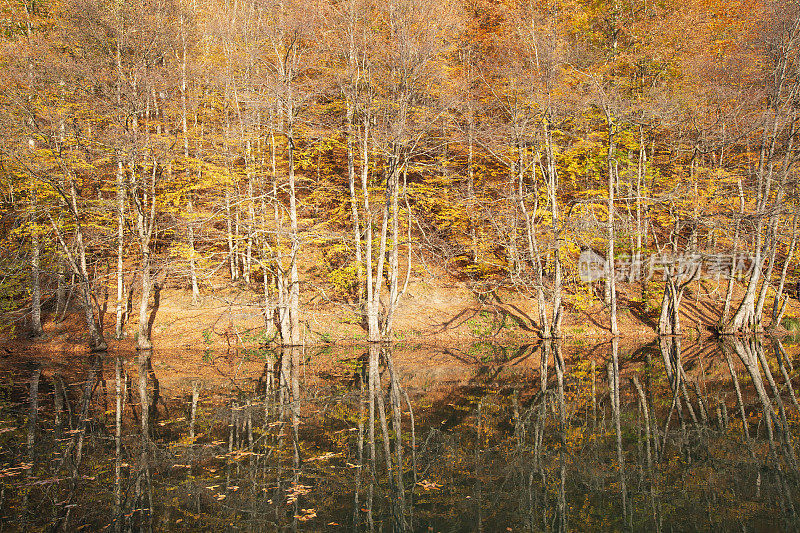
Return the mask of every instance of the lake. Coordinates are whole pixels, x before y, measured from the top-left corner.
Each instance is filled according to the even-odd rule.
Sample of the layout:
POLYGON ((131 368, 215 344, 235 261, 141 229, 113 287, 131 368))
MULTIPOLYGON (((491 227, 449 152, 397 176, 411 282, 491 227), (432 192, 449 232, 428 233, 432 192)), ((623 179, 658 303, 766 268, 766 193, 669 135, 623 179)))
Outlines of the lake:
POLYGON ((547 343, 537 345, 393 346, 257 349, 239 353, 106 353, 65 361, 5 358, 0 367, 0 531, 799 531, 800 498, 797 442, 800 419, 797 347, 770 339, 740 339, 700 343, 678 338, 664 338, 649 345, 619 347, 616 340, 594 345, 547 343))

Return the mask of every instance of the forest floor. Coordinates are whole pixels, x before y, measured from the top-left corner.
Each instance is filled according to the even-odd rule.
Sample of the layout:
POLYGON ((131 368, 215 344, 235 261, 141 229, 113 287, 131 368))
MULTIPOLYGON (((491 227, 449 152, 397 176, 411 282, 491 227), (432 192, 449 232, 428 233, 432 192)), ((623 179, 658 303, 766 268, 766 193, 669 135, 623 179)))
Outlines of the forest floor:
MULTIPOLYGON (((538 311, 535 296, 503 288, 480 296, 465 282, 457 281, 442 272, 412 278, 395 314, 393 340, 396 344, 459 345, 489 341, 508 344, 538 343, 538 311)), ((259 283, 246 284, 219 278, 205 283, 197 305, 192 303, 190 291, 177 280, 170 279, 160 293, 152 327, 152 339, 156 351, 208 350, 229 354, 262 346, 275 340, 268 336, 259 283)), ((328 299, 325 291, 309 283, 301 289, 303 345, 357 345, 366 343, 367 333, 355 306, 328 299)), ((623 343, 641 345, 655 339, 663 281, 652 280, 643 296, 641 284, 618 283, 618 323, 623 343)), ((583 343, 595 339, 599 342, 610 338, 609 312, 602 302, 602 287, 583 286, 587 293, 578 296, 566 293, 562 332, 564 337, 583 343)), ((710 337, 721 315, 726 282, 702 279, 687 289, 681 304, 681 322, 684 336, 694 340, 710 337)), ((45 312, 45 337, 34 340, 27 340, 24 327, 18 328, 17 338, 0 341, 0 347, 13 351, 36 347, 43 351, 86 353, 87 335, 80 310, 76 309, 58 324, 45 312)), ((103 318, 107 341, 111 350, 127 350, 133 347, 138 323, 138 302, 134 301, 134 313, 125 325, 125 336, 119 340, 113 338, 115 318, 113 296, 109 296, 103 318)), ((789 317, 800 317, 800 302, 791 297, 785 314, 789 317)), ((744 288, 737 283, 733 299, 732 314, 744 288)), ((764 308, 771 311, 771 297, 764 308)))
MULTIPOLYGON (((489 361, 512 361, 516 370, 537 366, 536 357, 518 356, 524 345, 539 343, 536 299, 504 288, 478 298, 467 283, 441 275, 413 278, 395 316, 393 344, 403 352, 399 367, 411 369, 427 383, 442 379, 456 383, 474 378, 472 368, 489 361), (506 345, 501 356, 490 345, 506 345)), ((199 303, 192 304, 190 290, 171 279, 161 292, 152 327, 154 349, 153 366, 163 384, 185 390, 198 378, 208 385, 229 386, 242 379, 260 379, 273 355, 260 349, 274 339, 267 339, 258 282, 249 287, 220 278, 206 283, 199 303)), ((324 293, 308 284, 302 292, 306 367, 308 371, 324 377, 353 371, 344 361, 363 357, 367 334, 352 306, 326 299, 324 293)), ((15 338, 0 339, 0 369, 42 363, 65 375, 85 373, 88 339, 82 312, 76 307, 63 321, 55 322, 51 312, 45 314, 45 336, 30 340, 21 326, 15 338)), ((642 300, 641 285, 618 284, 619 304, 620 351, 631 362, 643 359, 635 354, 646 353, 658 358, 656 327, 663 281, 653 281, 650 285, 651 294, 642 300)), ((602 304, 602 287, 595 287, 595 293, 578 309, 575 295, 567 294, 563 327, 565 352, 604 364, 609 348, 610 333, 608 311, 602 304)), ((715 344, 707 342, 721 314, 725 284, 706 279, 688 288, 681 302, 685 360, 705 357, 715 344)), ((123 356, 127 370, 136 372, 135 337, 139 317, 131 316, 122 339, 114 339, 114 301, 110 296, 103 318, 110 354, 123 356)), ((794 297, 789 302, 785 316, 800 317, 800 304, 794 297)), ((744 289, 736 286, 733 311, 744 289)))

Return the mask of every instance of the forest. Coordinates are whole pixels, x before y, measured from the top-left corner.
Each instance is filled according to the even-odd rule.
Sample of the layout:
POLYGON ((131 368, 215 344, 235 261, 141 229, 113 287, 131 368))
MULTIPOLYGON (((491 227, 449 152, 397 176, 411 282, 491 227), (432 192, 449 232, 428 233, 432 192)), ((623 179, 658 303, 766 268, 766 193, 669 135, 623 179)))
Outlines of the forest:
POLYGON ((223 0, 11 0, 2 5, 0 117, 0 317, 4 335, 42 335, 43 307, 56 319, 72 306, 81 311, 92 351, 105 350, 107 336, 122 337, 126 324, 135 322, 137 348, 151 349, 152 312, 167 278, 197 300, 220 275, 260 298, 265 328, 284 346, 300 345, 304 303, 312 292, 351 307, 373 343, 392 338, 394 312, 403 304, 409 282, 421 269, 436 268, 467 284, 479 299, 502 287, 535 301, 539 337, 561 338, 564 315, 597 303, 616 337, 619 290, 653 300, 658 334, 680 335, 683 294, 706 276, 722 280, 716 299, 719 334, 755 333, 780 327, 797 281, 798 177, 797 116, 800 105, 800 5, 797 0, 540 0, 436 0, 223 0), (113 321, 104 328, 101 308, 108 305, 113 321))

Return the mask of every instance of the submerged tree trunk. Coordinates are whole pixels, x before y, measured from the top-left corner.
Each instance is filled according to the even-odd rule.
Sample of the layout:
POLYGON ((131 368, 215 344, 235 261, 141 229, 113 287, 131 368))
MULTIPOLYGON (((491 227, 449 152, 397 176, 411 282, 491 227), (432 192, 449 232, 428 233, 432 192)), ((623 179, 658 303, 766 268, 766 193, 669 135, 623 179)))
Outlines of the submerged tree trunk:
POLYGON ((612 358, 608 366, 610 397, 615 430, 616 440, 617 461, 619 470, 619 484, 621 495, 621 500, 623 513, 623 517, 627 518, 627 494, 625 468, 625 463, 622 444, 621 415, 620 396, 619 392, 620 382, 619 378, 620 374, 618 356, 618 338, 612 338, 612 358))

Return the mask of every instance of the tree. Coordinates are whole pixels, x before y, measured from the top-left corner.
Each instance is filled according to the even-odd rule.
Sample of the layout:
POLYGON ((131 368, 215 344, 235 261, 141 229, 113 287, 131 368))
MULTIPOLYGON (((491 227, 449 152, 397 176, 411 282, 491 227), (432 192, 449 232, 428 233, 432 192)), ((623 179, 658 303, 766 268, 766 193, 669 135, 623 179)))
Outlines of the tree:
POLYGON ((796 3, 784 5, 768 5, 762 37, 763 56, 766 60, 761 78, 763 82, 757 86, 757 100, 761 105, 761 109, 753 109, 754 132, 758 137, 758 160, 755 171, 755 208, 752 214, 755 218, 752 272, 748 280, 745 295, 730 323, 725 326, 724 332, 756 331, 761 328, 761 316, 775 261, 778 222, 782 213, 787 186, 797 157, 794 147, 797 135, 797 96, 800 86, 797 49, 800 42, 800 17, 796 3), (763 263, 767 259, 766 271, 763 263))

